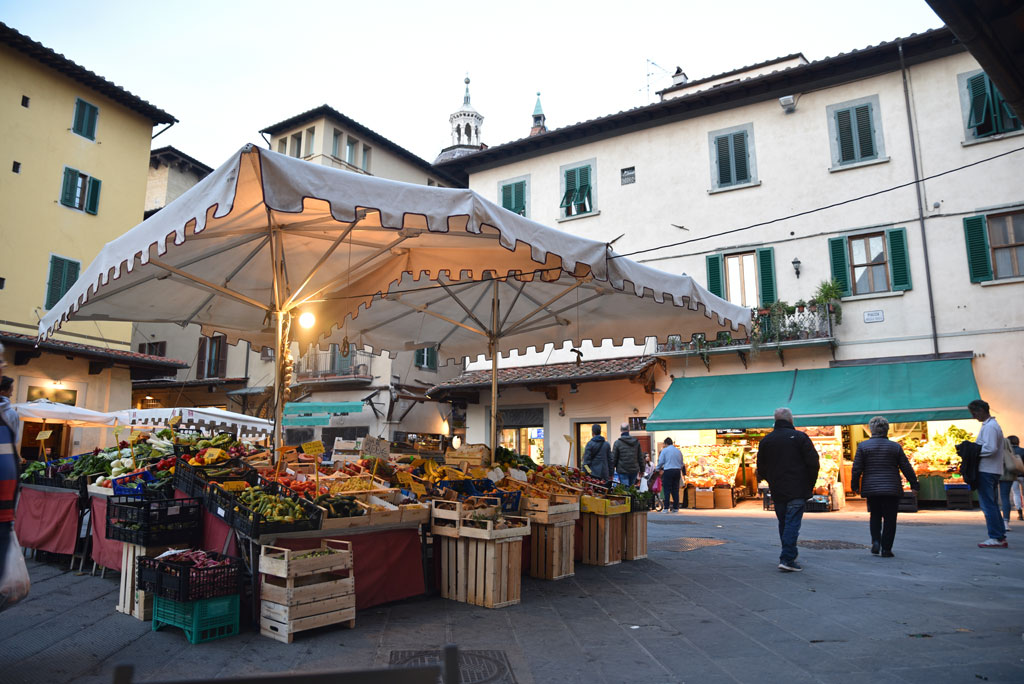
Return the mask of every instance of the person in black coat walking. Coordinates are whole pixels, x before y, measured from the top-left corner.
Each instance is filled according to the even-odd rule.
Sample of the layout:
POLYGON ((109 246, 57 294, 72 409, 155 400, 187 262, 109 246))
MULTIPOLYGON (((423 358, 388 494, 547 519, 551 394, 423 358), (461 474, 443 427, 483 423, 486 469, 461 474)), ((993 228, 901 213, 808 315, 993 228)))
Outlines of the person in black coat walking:
POLYGON ((875 416, 868 422, 872 437, 859 444, 853 464, 851 490, 867 499, 870 515, 871 553, 885 557, 893 557, 892 548, 896 531, 896 523, 899 503, 903 490, 900 472, 904 475, 914 491, 919 489, 918 480, 900 444, 888 439, 889 422, 883 416, 875 416))

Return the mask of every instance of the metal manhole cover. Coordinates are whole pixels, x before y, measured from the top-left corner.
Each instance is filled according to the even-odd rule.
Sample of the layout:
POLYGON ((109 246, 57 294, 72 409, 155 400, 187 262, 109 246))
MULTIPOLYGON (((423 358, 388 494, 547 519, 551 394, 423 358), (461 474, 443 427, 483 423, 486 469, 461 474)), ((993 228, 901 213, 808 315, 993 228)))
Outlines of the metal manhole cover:
POLYGON ((678 525, 682 524, 693 525, 699 524, 695 521, 675 519, 667 519, 663 520, 659 519, 653 519, 649 518, 648 522, 651 524, 670 525, 678 525))
MULTIPOLYGON (((459 676, 459 684, 517 684, 507 657, 502 650, 460 650, 458 652, 459 676)), ((442 650, 418 650, 416 651, 391 651, 389 665, 418 666, 436 664, 442 662, 442 650)))
POLYGON ((798 546, 811 549, 820 550, 842 550, 869 549, 868 545, 838 540, 798 540, 798 546))
POLYGON ((653 544, 651 546, 656 549, 677 552, 684 552, 696 550, 701 548, 722 545, 727 543, 727 540, 702 537, 682 537, 653 544))

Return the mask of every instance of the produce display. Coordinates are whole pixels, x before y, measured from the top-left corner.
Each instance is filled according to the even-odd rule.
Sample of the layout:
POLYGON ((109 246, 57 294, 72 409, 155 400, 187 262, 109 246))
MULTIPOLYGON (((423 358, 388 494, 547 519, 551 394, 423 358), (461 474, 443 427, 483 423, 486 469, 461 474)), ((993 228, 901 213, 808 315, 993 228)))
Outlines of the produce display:
POLYGON ((279 522, 290 523, 308 519, 307 513, 297 501, 285 495, 266 492, 262 486, 245 488, 237 496, 237 501, 269 522, 279 522))
POLYGON ((905 439, 900 441, 917 475, 938 475, 945 478, 949 478, 958 474, 961 459, 956 451, 956 445, 963 441, 974 441, 975 435, 952 424, 945 433, 936 434, 931 440, 923 443, 916 439, 905 439))
MULTIPOLYGON (((354 497, 350 496, 322 494, 310 499, 314 504, 326 510, 327 518, 337 518, 358 517, 366 514, 366 508, 358 503, 354 497)), ((307 493, 307 498, 310 498, 307 493)))
POLYGON ((686 446, 680 447, 686 468, 686 478, 688 483, 692 483, 701 488, 708 488, 717 485, 726 485, 731 486, 735 483, 738 471, 743 461, 744 448, 736 446, 709 445, 707 446, 686 446))

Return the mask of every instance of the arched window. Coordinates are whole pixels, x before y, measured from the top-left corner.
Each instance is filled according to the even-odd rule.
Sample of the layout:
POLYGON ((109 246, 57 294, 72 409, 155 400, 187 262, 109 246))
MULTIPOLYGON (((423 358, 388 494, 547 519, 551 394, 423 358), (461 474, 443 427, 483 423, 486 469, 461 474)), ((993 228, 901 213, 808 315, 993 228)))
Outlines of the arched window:
POLYGON ((465 126, 465 130, 466 140, 467 144, 472 144, 472 130, 471 126, 468 122, 465 126))

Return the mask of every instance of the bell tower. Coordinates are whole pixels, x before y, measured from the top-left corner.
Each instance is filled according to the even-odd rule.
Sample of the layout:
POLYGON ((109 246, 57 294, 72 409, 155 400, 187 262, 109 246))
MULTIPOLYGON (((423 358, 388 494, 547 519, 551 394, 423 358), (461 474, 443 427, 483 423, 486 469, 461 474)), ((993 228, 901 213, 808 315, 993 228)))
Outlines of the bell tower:
POLYGON ((480 133, 484 117, 471 106, 469 88, 470 80, 468 73, 464 80, 466 87, 462 107, 450 115, 449 119, 451 126, 452 146, 468 146, 480 148, 481 142, 480 133))

